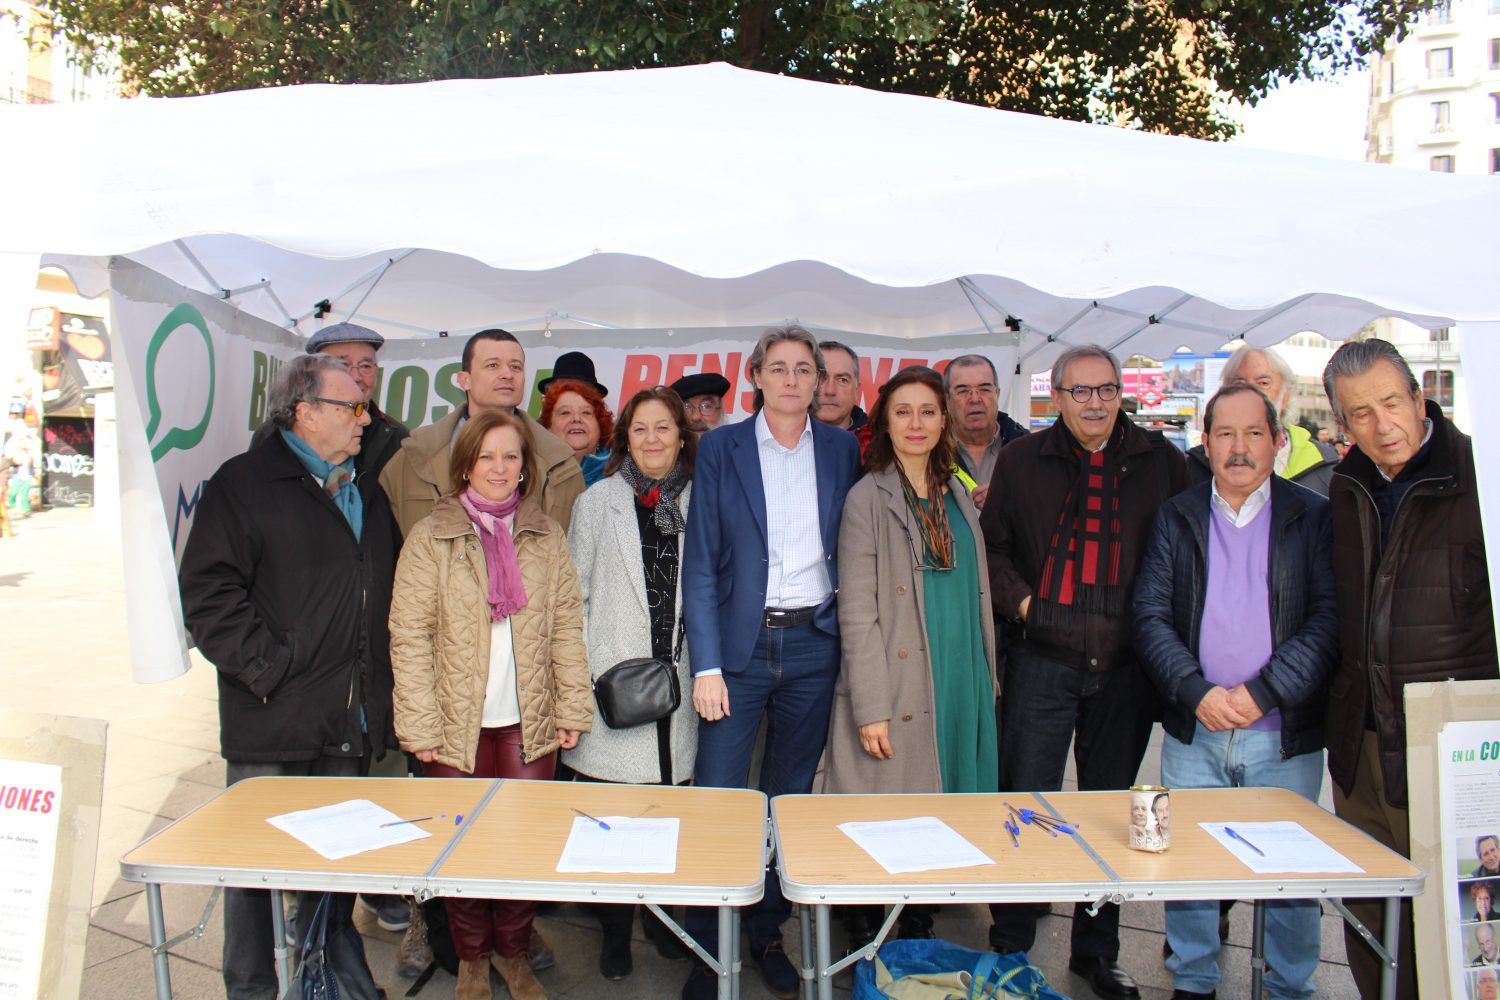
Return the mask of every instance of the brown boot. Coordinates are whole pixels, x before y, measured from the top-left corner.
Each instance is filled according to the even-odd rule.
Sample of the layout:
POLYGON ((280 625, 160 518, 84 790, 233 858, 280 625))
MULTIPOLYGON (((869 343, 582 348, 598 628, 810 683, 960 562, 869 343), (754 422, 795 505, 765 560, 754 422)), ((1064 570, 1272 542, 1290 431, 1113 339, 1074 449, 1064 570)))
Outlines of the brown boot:
POLYGON ((492 1000, 490 980, 490 955, 473 960, 460 959, 455 992, 455 1000, 492 1000))
POLYGON ((491 962, 505 983, 513 1000, 547 1000, 547 994, 533 973, 524 954, 516 956, 502 956, 497 954, 491 957, 491 962))

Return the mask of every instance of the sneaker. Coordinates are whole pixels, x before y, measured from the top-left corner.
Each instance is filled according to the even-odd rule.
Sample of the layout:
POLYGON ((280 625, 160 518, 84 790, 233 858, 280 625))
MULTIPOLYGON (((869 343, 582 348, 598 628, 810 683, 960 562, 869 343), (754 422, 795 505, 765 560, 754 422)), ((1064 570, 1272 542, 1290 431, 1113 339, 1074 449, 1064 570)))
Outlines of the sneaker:
POLYGON ((364 908, 375 914, 377 924, 381 929, 391 932, 403 932, 410 926, 410 904, 407 898, 397 895, 367 895, 361 894, 358 898, 364 908))
POLYGON ((540 971, 551 968, 556 964, 555 954, 544 937, 533 926, 526 954, 527 965, 534 971, 540 971))
POLYGON ((753 959, 760 971, 763 980, 768 990, 780 1000, 795 1000, 799 992, 800 978, 785 953, 783 943, 777 939, 763 949, 753 953, 753 959))

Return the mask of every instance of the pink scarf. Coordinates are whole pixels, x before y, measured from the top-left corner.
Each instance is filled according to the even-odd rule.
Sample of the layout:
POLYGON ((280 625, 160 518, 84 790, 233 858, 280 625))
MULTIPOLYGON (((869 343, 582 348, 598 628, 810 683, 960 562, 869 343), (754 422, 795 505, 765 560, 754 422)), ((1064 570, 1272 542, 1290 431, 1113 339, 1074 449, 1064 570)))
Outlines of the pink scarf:
POLYGON ((488 576, 488 597, 492 622, 499 622, 525 607, 528 601, 518 564, 513 540, 504 520, 514 514, 521 501, 519 489, 503 502, 488 501, 470 485, 458 499, 478 529, 485 553, 488 576))

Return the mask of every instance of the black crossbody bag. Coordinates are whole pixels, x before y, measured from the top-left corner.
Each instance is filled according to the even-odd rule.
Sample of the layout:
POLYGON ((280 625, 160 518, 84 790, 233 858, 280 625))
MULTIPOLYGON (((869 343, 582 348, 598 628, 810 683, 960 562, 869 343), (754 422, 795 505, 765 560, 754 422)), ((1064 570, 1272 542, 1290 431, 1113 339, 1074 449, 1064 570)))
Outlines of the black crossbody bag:
POLYGON ((682 696, 677 666, 681 659, 684 637, 684 625, 679 616, 675 647, 670 661, 654 657, 626 659, 608 669, 592 682, 600 716, 611 729, 626 729, 658 721, 672 714, 680 705, 682 696))

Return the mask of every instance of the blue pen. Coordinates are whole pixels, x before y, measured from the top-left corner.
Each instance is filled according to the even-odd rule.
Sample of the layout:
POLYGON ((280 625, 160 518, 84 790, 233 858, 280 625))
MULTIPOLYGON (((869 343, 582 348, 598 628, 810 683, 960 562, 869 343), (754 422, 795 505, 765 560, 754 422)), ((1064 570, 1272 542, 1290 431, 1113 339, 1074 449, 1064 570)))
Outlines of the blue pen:
POLYGON ((1005 820, 1005 826, 1010 835, 1015 847, 1019 849, 1019 841, 1018 836, 1020 827, 1010 820, 1005 820))
POLYGON ((608 824, 589 814, 573 806, 572 811, 576 814, 593 822, 603 830, 608 831, 612 828, 608 824))
POLYGON ((1254 844, 1238 833, 1232 828, 1225 826, 1223 828, 1225 833, 1232 838, 1237 840, 1244 844, 1262 857, 1266 856, 1264 852, 1254 844))

